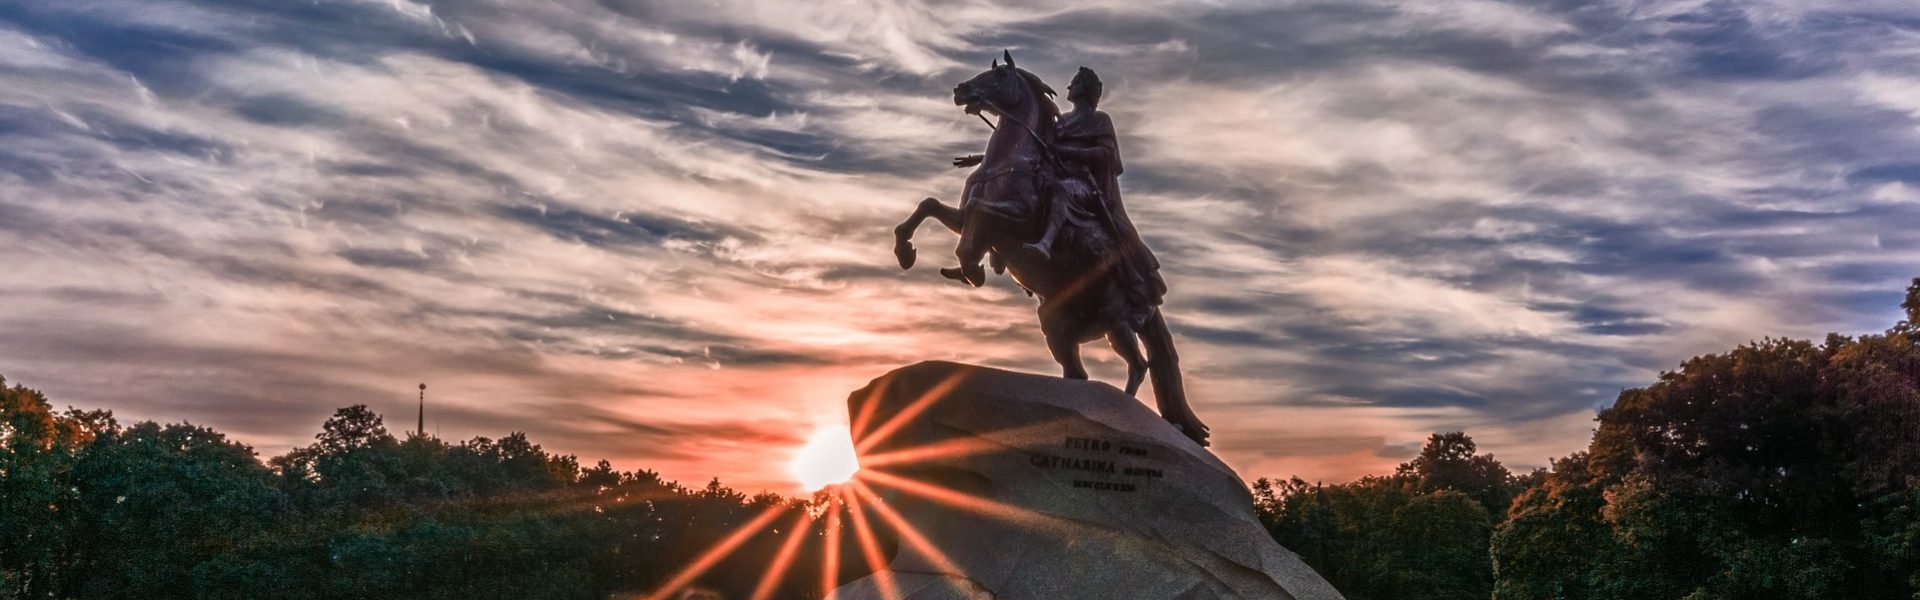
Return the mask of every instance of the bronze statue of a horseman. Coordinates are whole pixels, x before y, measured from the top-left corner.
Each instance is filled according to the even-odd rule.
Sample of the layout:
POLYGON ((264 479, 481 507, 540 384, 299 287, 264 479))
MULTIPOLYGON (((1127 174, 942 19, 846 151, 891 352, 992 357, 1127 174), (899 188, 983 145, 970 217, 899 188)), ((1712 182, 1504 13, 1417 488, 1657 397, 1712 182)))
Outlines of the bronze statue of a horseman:
POLYGON ((903 269, 912 267, 917 256, 910 239, 920 224, 930 217, 961 236, 956 251, 961 266, 941 272, 976 286, 984 284, 988 257, 1040 300, 1039 319, 1049 350, 1068 378, 1087 379, 1079 345, 1104 337, 1128 365, 1126 392, 1136 394, 1143 380, 1151 378, 1160 414, 1200 445, 1207 445, 1208 429, 1192 411, 1185 396, 1174 341, 1160 308, 1166 289, 1156 258, 1142 241, 1122 205, 1118 179, 1122 169, 1116 133, 1108 115, 1096 109, 1104 88, 1095 72, 1082 66, 1067 89, 1074 110, 1062 115, 1050 97, 1056 93, 1036 75, 1017 66, 1008 51, 991 68, 957 85, 953 100, 969 114, 997 117, 985 154, 955 159, 955 166, 978 166, 965 183, 959 206, 950 206, 932 197, 924 199, 910 217, 895 229, 895 253, 903 269))

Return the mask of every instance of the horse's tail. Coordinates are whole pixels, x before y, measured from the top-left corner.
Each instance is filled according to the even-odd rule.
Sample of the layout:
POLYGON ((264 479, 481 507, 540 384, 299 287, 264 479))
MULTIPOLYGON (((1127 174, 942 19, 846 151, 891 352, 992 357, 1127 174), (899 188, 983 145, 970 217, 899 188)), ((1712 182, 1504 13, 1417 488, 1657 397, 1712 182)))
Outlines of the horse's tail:
POLYGON ((1172 335, 1160 310, 1156 307, 1145 322, 1141 337, 1148 355, 1149 373, 1159 411, 1162 416, 1201 446, 1208 446, 1208 429, 1193 412, 1187 400, 1172 335))

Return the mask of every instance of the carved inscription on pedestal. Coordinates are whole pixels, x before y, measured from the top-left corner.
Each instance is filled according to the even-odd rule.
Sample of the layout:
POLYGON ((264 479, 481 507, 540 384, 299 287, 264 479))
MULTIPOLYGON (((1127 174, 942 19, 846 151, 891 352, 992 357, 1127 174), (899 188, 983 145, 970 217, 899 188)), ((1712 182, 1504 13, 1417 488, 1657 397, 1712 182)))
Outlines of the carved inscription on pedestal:
POLYGON ((1061 452, 1057 454, 1038 452, 1031 456, 1030 463, 1037 467, 1075 471, 1072 486, 1076 489, 1118 492, 1136 492, 1143 483, 1165 476, 1159 469, 1141 465, 1130 459, 1150 459, 1149 449, 1103 439, 1066 436, 1060 446, 1061 452))

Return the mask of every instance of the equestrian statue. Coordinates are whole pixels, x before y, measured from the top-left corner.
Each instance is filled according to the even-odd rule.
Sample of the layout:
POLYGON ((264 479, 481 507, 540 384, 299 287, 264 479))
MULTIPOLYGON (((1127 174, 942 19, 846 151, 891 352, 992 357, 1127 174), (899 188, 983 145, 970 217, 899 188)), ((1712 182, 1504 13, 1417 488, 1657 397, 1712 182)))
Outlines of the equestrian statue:
POLYGON ((1208 430, 1187 404, 1172 335, 1160 308, 1167 289, 1156 261, 1123 208, 1118 181, 1122 168, 1115 130, 1109 115, 1096 109, 1104 88, 1095 71, 1081 66, 1067 89, 1073 110, 1062 115, 1052 99, 1056 92, 1033 73, 1017 67, 1010 52, 1003 52, 1004 61, 956 86, 953 101, 968 114, 997 117, 984 154, 955 158, 955 167, 977 167, 967 178, 957 207, 930 197, 921 201, 912 215, 895 229, 895 254, 903 269, 910 269, 917 259, 911 236, 930 217, 959 235, 957 268, 940 269, 943 275, 978 287, 986 282, 985 260, 997 270, 1005 269, 1020 286, 1039 299, 1038 318, 1049 350, 1067 378, 1087 379, 1079 345, 1104 337, 1128 366, 1126 393, 1135 395, 1144 380, 1151 379, 1160 414, 1198 444, 1207 445, 1208 430))

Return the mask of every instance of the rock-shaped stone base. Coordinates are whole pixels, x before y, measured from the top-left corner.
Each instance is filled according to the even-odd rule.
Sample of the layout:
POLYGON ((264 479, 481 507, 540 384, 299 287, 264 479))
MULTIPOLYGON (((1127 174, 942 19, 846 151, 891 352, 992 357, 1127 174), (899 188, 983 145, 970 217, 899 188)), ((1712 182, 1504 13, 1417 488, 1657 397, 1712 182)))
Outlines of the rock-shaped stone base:
POLYGON ((882 497, 935 551, 929 553, 903 535, 897 554, 886 571, 846 584, 833 593, 837 600, 934 599, 1066 600, 1071 599, 1340 599, 1338 592, 1294 554, 1278 545, 1258 523, 1247 486, 1232 470, 1137 401, 1109 385, 942 362, 927 362, 896 370, 852 395, 849 408, 864 470, 859 480, 882 497))

